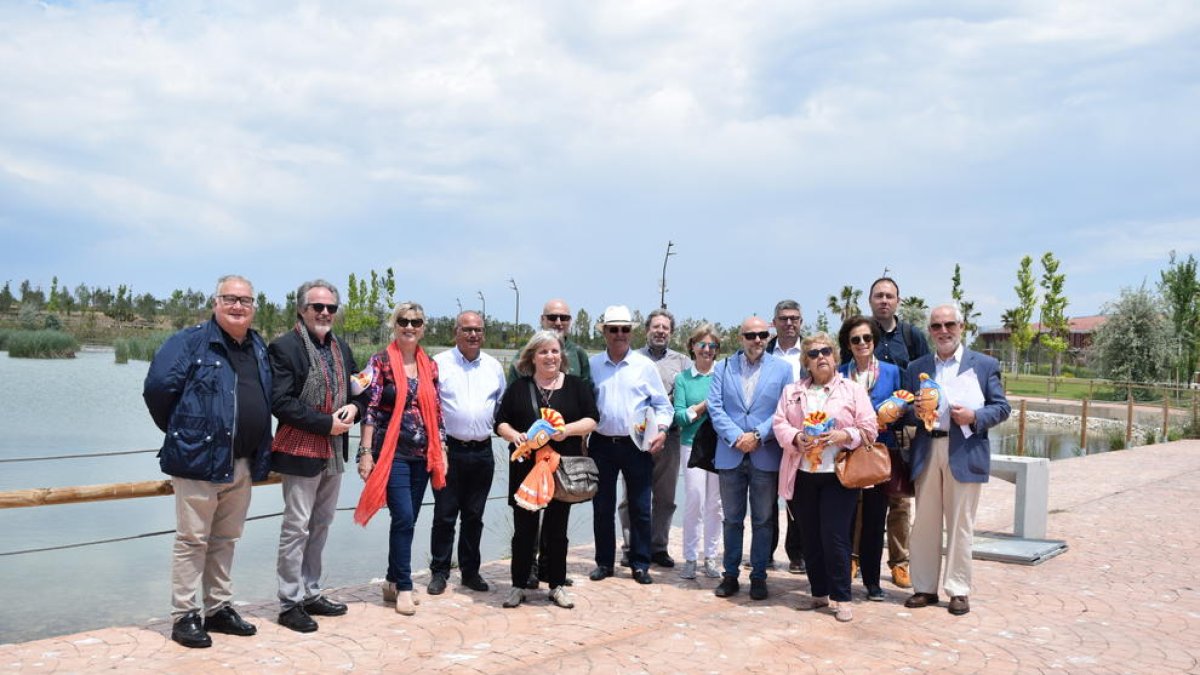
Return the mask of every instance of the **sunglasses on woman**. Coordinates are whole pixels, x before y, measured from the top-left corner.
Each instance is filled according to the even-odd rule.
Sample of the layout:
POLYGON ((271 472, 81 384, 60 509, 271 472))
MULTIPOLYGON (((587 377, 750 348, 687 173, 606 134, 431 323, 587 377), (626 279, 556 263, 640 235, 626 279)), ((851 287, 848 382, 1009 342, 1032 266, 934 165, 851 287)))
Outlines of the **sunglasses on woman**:
POLYGON ((833 352, 831 347, 826 346, 821 348, 807 350, 806 354, 809 359, 814 359, 820 356, 831 356, 833 352))
POLYGON ((424 319, 418 318, 410 319, 401 317, 396 319, 396 325, 403 328, 411 326, 415 328, 423 327, 424 319))
POLYGON ((870 344, 873 342, 873 336, 869 334, 858 336, 851 336, 849 339, 850 343, 854 345, 858 345, 863 343, 870 344))

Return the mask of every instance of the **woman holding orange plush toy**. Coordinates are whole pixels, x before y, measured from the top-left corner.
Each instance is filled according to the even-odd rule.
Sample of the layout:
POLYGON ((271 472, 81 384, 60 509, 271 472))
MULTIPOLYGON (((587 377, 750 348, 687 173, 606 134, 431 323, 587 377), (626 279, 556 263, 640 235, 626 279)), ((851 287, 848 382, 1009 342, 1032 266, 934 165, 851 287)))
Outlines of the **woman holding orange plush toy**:
POLYGON ((799 608, 810 610, 829 607, 839 622, 852 621, 850 581, 850 528, 860 490, 843 488, 834 471, 834 458, 844 449, 851 450, 876 441, 877 419, 867 389, 837 372, 838 345, 827 333, 819 332, 804 339, 801 344, 801 360, 810 377, 785 387, 774 417, 773 429, 777 440, 784 449, 779 476, 779 495, 787 500, 792 513, 798 513, 802 523, 805 561, 812 594, 799 608))

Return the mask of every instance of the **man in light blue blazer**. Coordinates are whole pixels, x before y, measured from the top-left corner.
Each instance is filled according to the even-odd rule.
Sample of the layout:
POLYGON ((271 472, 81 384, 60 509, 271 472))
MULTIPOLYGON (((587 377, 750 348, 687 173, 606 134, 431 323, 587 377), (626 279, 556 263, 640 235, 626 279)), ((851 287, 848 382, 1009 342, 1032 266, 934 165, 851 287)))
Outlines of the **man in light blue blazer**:
POLYGON ((714 464, 718 471, 723 511, 724 575, 715 593, 718 597, 730 597, 739 591, 738 575, 742 556, 744 525, 748 501, 752 528, 750 562, 751 599, 760 600, 767 598, 766 571, 772 545, 774 507, 778 493, 778 474, 782 452, 772 432, 773 416, 784 387, 792 382, 793 371, 789 362, 764 352, 769 333, 766 322, 757 317, 749 317, 740 326, 741 349, 716 366, 708 398, 708 409, 718 440, 714 464))
POLYGON ((962 347, 963 317, 957 305, 940 305, 930 313, 929 328, 935 351, 911 362, 906 371, 906 386, 909 391, 920 392, 920 375, 924 373, 942 385, 970 371, 974 372, 983 396, 982 407, 961 406, 943 392, 938 408, 938 418, 931 431, 914 418, 918 430, 912 444, 912 474, 916 487, 916 511, 911 540, 910 566, 914 593, 904 604, 911 609, 938 604, 937 586, 940 574, 943 521, 946 525, 946 564, 942 587, 950 598, 949 613, 960 616, 969 612, 973 531, 981 484, 988 481, 990 464, 989 429, 1009 418, 1010 406, 1005 396, 996 359, 962 347))

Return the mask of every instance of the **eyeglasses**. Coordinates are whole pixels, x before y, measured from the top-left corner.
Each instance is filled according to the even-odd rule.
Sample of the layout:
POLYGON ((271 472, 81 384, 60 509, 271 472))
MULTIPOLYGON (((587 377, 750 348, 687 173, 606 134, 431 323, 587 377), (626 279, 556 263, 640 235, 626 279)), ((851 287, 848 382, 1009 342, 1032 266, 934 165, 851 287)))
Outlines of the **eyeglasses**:
POLYGON ((401 317, 396 319, 396 325, 403 328, 411 325, 412 327, 417 328, 422 327, 425 321, 421 318, 410 319, 401 317))
POLYGON ((248 296, 226 295, 225 294, 217 296, 223 306, 230 307, 240 304, 244 307, 251 308, 255 306, 255 298, 248 296))
POLYGON ((707 349, 720 350, 720 345, 716 342, 698 342, 693 345, 695 349, 707 349))
POLYGON ((570 322, 572 318, 569 314, 544 314, 543 318, 551 322, 570 322))
POLYGON ((940 323, 932 322, 928 325, 931 332, 935 332, 943 330, 950 331, 959 325, 959 322, 953 320, 940 323))
POLYGON ((851 344, 858 345, 863 343, 870 344, 873 342, 873 336, 870 334, 864 334, 866 335, 854 336, 850 336, 849 340, 851 344))
POLYGON ((814 359, 820 356, 831 356, 833 352, 831 347, 826 346, 818 349, 811 349, 806 352, 807 357, 810 359, 814 359))
POLYGON ((321 314, 327 310, 330 314, 336 314, 339 308, 339 305, 335 303, 331 304, 315 302, 308 304, 308 307, 312 309, 316 314, 321 314))
POLYGON ((768 340, 770 333, 767 331, 760 331, 756 332, 745 332, 741 334, 744 339, 752 341, 757 339, 760 340, 768 340))
POLYGON ((796 323, 798 324, 802 322, 802 317, 798 315, 796 316, 778 316, 774 319, 780 323, 796 323))
POLYGON ((458 330, 464 333, 469 334, 482 334, 485 330, 481 327, 459 327, 458 330))
POLYGON ((627 325, 623 325, 621 326, 607 326, 606 331, 611 334, 624 333, 626 334, 631 332, 632 327, 627 325))

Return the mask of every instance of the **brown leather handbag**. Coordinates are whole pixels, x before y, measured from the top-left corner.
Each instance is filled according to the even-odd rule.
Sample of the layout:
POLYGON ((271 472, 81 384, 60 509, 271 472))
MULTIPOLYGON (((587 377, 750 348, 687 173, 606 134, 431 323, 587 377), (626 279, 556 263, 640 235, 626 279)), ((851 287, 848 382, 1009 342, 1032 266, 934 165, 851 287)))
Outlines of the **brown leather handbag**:
POLYGON ((891 475, 891 462, 888 449, 884 444, 878 442, 868 445, 863 445, 853 450, 842 450, 835 459, 835 473, 844 487, 851 489, 871 487, 888 480, 891 475))

